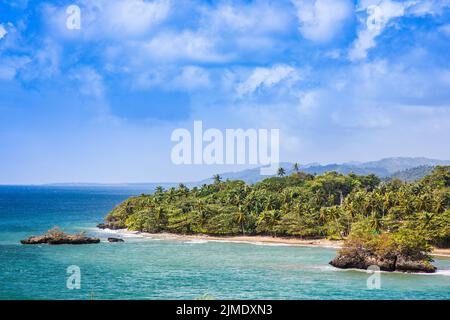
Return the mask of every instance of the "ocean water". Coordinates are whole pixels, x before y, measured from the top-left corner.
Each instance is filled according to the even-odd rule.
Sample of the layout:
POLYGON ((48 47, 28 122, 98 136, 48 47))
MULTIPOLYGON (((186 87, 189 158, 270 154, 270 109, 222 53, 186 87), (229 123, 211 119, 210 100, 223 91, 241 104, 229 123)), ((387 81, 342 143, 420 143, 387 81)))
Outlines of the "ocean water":
POLYGON ((434 261, 440 272, 433 275, 388 273, 380 273, 380 289, 369 289, 366 284, 370 274, 357 270, 342 271, 327 265, 336 253, 335 249, 238 243, 147 239, 136 236, 125 237, 125 243, 109 243, 105 241, 109 233, 95 228, 107 212, 130 195, 139 194, 144 191, 130 188, 81 187, 0 187, 0 299, 195 299, 207 294, 217 299, 450 299, 450 259, 441 258, 434 261), (44 232, 56 225, 71 233, 86 230, 91 235, 100 236, 102 240, 101 244, 73 246, 69 245, 53 246, 44 245, 26 246, 19 244, 20 239, 44 232), (77 265, 81 273, 80 289, 67 289, 67 267, 77 265))

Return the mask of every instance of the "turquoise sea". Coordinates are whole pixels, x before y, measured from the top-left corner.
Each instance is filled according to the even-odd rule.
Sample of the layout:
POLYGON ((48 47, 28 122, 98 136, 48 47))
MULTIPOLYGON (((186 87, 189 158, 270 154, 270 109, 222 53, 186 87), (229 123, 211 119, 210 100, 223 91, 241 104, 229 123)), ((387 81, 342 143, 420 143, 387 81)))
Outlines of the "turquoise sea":
POLYGON ((127 237, 124 243, 112 243, 104 242, 109 233, 95 229, 95 225, 116 205, 129 196, 144 192, 135 188, 121 187, 12 187, 0 186, 0 299, 193 299, 207 295, 220 299, 450 299, 450 259, 436 259, 435 264, 440 270, 435 275, 380 273, 381 289, 367 289, 367 280, 370 275, 362 271, 342 271, 327 265, 335 254, 335 249, 240 243, 146 239, 137 237, 127 237), (74 246, 69 245, 55 246, 24 246, 19 243, 20 239, 45 232, 54 226, 58 226, 69 232, 86 230, 89 234, 101 237, 101 244, 74 246), (68 289, 66 283, 69 276, 67 269, 71 265, 79 266, 81 273, 80 289, 68 289))

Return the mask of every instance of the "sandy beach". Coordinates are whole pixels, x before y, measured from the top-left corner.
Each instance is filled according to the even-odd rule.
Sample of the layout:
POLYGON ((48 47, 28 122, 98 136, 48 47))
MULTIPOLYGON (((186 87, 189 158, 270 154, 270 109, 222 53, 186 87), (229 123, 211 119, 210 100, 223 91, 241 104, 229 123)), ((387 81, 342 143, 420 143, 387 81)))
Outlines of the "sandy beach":
MULTIPOLYGON (((337 249, 341 248, 343 244, 343 240, 313 239, 285 238, 281 237, 263 236, 214 236, 197 234, 199 235, 182 235, 167 233, 148 233, 136 231, 131 231, 124 229, 119 230, 110 230, 115 233, 126 235, 135 235, 152 239, 167 240, 192 241, 208 241, 246 243, 276 245, 304 246, 315 247, 333 248, 337 249)), ((441 256, 450 257, 450 249, 439 249, 435 248, 432 254, 436 256, 441 256)))

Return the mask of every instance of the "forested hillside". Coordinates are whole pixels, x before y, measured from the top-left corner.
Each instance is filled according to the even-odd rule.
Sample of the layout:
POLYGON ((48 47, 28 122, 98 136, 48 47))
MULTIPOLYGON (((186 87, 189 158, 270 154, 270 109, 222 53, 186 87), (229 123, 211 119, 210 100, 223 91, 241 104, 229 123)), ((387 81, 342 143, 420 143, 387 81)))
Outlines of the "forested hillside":
POLYGON ((383 182, 375 175, 361 176, 352 174, 344 175, 332 172, 317 176, 300 172, 296 172, 284 177, 285 169, 280 168, 278 177, 273 177, 252 185, 248 185, 242 181, 222 181, 219 175, 214 176, 214 183, 189 189, 181 183, 177 188, 164 189, 158 187, 154 194, 129 198, 113 210, 106 218, 106 226, 112 228, 125 228, 155 233, 164 232, 187 234, 197 233, 219 235, 268 235, 289 237, 346 239, 354 228, 361 234, 362 229, 369 234, 394 234, 402 236, 402 241, 447 247, 450 243, 450 167, 439 166, 429 175, 416 183, 405 183, 398 180, 383 182))

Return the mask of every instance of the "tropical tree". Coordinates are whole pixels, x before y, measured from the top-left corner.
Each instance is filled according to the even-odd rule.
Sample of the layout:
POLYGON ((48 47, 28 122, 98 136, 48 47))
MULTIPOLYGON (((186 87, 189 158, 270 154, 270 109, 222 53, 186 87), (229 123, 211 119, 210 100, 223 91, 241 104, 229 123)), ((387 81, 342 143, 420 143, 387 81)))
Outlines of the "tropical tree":
POLYGON ((219 174, 215 174, 214 176, 213 174, 213 180, 215 184, 219 184, 220 183, 222 179, 220 175, 219 174))

